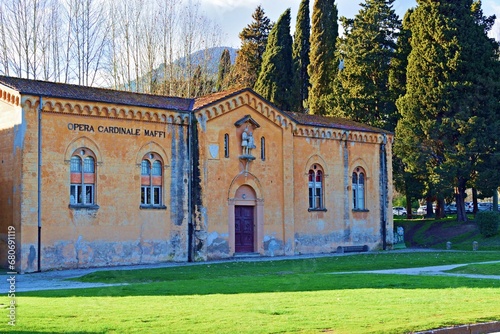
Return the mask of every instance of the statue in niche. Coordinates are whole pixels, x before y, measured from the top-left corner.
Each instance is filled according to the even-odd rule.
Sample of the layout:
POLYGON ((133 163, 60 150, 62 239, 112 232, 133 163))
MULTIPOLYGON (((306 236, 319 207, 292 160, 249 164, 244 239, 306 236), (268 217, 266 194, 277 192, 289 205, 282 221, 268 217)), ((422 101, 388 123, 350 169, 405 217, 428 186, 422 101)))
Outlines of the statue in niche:
POLYGON ((242 135, 242 140, 241 145, 243 149, 243 155, 248 155, 248 138, 249 136, 248 131, 248 127, 246 127, 243 132, 242 135))
POLYGON ((242 141, 241 145, 243 149, 243 155, 246 156, 250 156, 251 154, 251 150, 256 148, 253 136, 253 133, 248 130, 247 126, 242 133, 242 141))
POLYGON ((251 150, 256 148, 254 140, 253 133, 249 133, 248 138, 248 154, 251 155, 251 150))

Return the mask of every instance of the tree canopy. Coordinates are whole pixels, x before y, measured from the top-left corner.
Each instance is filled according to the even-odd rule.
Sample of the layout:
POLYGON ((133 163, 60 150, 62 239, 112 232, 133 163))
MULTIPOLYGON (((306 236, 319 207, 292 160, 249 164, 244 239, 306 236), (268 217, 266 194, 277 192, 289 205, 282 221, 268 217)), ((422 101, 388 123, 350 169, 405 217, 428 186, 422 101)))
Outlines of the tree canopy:
POLYGON ((331 103, 332 95, 332 80, 336 77, 338 66, 338 62, 335 57, 336 46, 336 42, 338 35, 338 14, 337 7, 334 0, 315 0, 313 8, 312 19, 312 28, 310 40, 311 49, 310 52, 310 63, 308 67, 308 72, 310 79, 310 87, 308 100, 309 112, 313 114, 319 114, 324 115, 329 113, 332 107, 331 103))
POLYGON ((291 19, 290 12, 288 8, 281 16, 270 32, 267 46, 264 54, 260 73, 254 88, 257 92, 283 110, 292 110, 296 108, 298 99, 295 71, 293 71, 294 65, 292 55, 292 38, 290 32, 290 23, 291 19))
POLYGON ((309 0, 302 0, 299 7, 296 22, 293 45, 293 57, 295 65, 295 71, 297 71, 297 86, 299 97, 299 103, 296 111, 305 111, 307 103, 310 84, 309 83, 309 75, 307 69, 310 62, 309 58, 310 46, 310 32, 311 26, 310 21, 309 0))
POLYGON ((230 72, 232 67, 230 54, 228 49, 224 49, 221 56, 218 67, 218 75, 216 83, 216 90, 219 91, 223 90, 229 87, 230 86, 229 77, 230 72))
POLYGON ((400 21, 393 9, 394 0, 367 0, 361 4, 361 9, 354 19, 342 17, 341 21, 344 29, 344 36, 339 39, 338 50, 339 57, 342 61, 342 68, 336 78, 339 82, 335 86, 335 115, 345 117, 374 126, 393 131, 395 127, 396 117, 395 99, 389 88, 389 71, 396 47, 396 40, 400 25, 400 21))
POLYGON ((272 29, 273 25, 270 20, 265 14, 264 9, 259 5, 252 15, 253 22, 243 29, 239 35, 241 42, 241 47, 238 52, 232 74, 232 81, 234 86, 241 87, 248 87, 253 88, 259 74, 263 57, 265 51, 270 30, 272 29))
POLYGON ((450 0, 437 2, 432 0, 417 0, 418 5, 411 17, 411 50, 408 60, 406 93, 397 100, 397 106, 402 115, 396 129, 395 152, 409 168, 425 168, 428 175, 430 187, 437 189, 456 189, 455 193, 459 220, 466 221, 464 205, 465 189, 474 178, 479 166, 486 167, 487 157, 498 153, 498 136, 500 135, 499 64, 496 53, 498 45, 487 36, 489 18, 483 17, 480 9, 480 2, 469 0, 450 0))

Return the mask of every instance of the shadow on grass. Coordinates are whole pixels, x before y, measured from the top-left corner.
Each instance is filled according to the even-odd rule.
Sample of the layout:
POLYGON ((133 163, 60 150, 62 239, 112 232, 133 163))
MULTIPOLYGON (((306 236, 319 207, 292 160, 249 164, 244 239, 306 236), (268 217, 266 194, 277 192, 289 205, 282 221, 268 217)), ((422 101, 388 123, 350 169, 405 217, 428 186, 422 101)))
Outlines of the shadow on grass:
POLYGON ((319 291, 334 290, 367 289, 428 289, 473 288, 500 288, 500 280, 482 279, 442 276, 420 276, 381 274, 273 274, 261 276, 254 276, 206 278, 202 279, 161 282, 138 283, 126 285, 94 288, 41 291, 18 293, 19 297, 27 296, 34 297, 99 297, 142 296, 175 296, 221 294, 270 293, 319 291))

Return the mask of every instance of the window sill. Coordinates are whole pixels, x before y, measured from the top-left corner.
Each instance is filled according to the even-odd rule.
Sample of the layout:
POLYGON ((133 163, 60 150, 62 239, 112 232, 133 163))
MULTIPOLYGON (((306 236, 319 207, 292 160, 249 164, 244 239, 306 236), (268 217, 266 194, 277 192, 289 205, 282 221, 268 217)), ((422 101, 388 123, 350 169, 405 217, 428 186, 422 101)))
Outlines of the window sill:
POLYGON ((140 207, 141 210, 166 210, 167 208, 167 206, 163 205, 147 205, 141 204, 140 207))
POLYGON ((327 212, 327 209, 325 208, 310 208, 309 207, 308 212, 327 212))
POLYGON ((69 206, 67 206, 71 209, 80 210, 97 210, 100 208, 99 206, 94 204, 90 205, 80 204, 69 204, 69 206))
POLYGON ((369 210, 367 209, 352 209, 352 212, 369 212, 369 210))

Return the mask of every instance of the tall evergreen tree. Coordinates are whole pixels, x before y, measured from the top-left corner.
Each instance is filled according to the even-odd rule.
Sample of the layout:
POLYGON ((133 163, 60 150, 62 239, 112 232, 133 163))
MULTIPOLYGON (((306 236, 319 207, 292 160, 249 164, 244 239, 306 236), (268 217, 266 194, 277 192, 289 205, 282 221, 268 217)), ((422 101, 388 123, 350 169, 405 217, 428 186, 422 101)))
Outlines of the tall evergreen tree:
POLYGON ((253 88, 257 79, 261 67, 262 59, 267 43, 269 33, 273 26, 270 20, 265 14, 263 8, 259 5, 253 14, 252 13, 253 22, 243 29, 239 36, 242 44, 240 49, 237 54, 236 60, 231 74, 232 78, 233 86, 240 87, 248 87, 253 88))
POLYGON ((332 108, 331 104, 332 92, 332 79, 337 75, 338 63, 335 58, 336 42, 338 35, 338 14, 337 7, 334 0, 315 0, 313 8, 312 19, 312 28, 310 40, 311 49, 310 52, 310 63, 308 67, 308 73, 310 77, 310 87, 308 100, 309 112, 313 114, 328 114, 332 108))
POLYGON ((230 53, 228 49, 224 49, 221 56, 219 63, 218 70, 218 75, 216 83, 216 90, 219 91, 226 89, 229 85, 229 79, 228 77, 231 70, 231 60, 230 53))
POLYGON ((295 69, 297 72, 297 86, 300 99, 297 111, 303 111, 305 110, 308 98, 308 93, 310 85, 309 82, 309 75, 307 69, 310 62, 309 58, 310 46, 310 31, 311 27, 310 22, 309 0, 302 0, 299 7, 296 22, 293 45, 293 56, 295 64, 295 69))
POLYGON ((341 18, 345 34, 340 40, 338 47, 338 53, 343 62, 343 67, 337 77, 338 83, 335 87, 335 99, 336 103, 335 114, 374 126, 393 131, 396 125, 396 113, 395 100, 389 88, 389 70, 396 46, 396 39, 401 23, 393 8, 394 0, 367 0, 361 4, 361 9, 354 19, 341 18))
MULTIPOLYGON (((394 101, 401 96, 405 95, 406 91, 406 73, 408 64, 408 60, 411 50, 411 15, 415 9, 409 9, 404 16, 398 38, 395 51, 391 60, 389 75, 389 88, 392 93, 392 97, 394 101)), ((396 116, 399 118, 399 111, 396 116)), ((397 121, 393 123, 396 125, 397 121)))
POLYGON ((472 0, 417 0, 418 5, 411 17, 411 44, 412 48, 408 61, 406 94, 397 100, 397 105, 402 117, 397 125, 395 151, 410 169, 420 165, 425 167, 429 176, 429 184, 436 189, 449 189, 454 186, 459 221, 466 221, 464 202, 465 190, 480 166, 484 167, 486 158, 499 152, 500 119, 499 82, 500 70, 495 51, 499 45, 487 37, 489 18, 485 18, 476 10, 480 3, 472 0))
MULTIPOLYGON (((390 65, 389 78, 389 88, 392 93, 392 99, 395 101, 406 93, 406 72, 408 63, 407 59, 411 51, 411 32, 410 28, 411 20, 411 15, 414 9, 409 9, 405 14, 402 22, 402 26, 399 34, 395 52, 390 65)), ((425 186, 424 182, 426 179, 424 174, 422 174, 423 170, 419 170, 415 169, 410 172, 405 166, 402 160, 395 154, 392 159, 393 165, 393 175, 394 185, 397 191, 405 195, 407 206, 408 218, 412 218, 412 207, 411 209, 412 200, 416 198, 422 198, 424 194, 425 186)), ((394 118, 388 121, 395 126, 399 117, 399 112, 394 114, 394 118)))
POLYGON ((296 77, 294 71, 292 70, 294 65, 292 55, 292 38, 290 32, 290 22, 291 20, 290 9, 287 9, 281 16, 270 32, 267 46, 264 54, 260 73, 254 88, 257 92, 283 110, 292 110, 297 106, 298 96, 296 88, 296 77))

